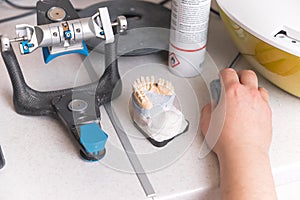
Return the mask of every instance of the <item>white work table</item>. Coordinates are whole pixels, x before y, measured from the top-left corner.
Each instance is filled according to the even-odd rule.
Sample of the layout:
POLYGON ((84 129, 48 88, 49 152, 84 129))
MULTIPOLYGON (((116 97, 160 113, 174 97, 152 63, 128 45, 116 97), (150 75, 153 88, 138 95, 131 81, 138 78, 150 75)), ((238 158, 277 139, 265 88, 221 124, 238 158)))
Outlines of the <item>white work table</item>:
MULTIPOLYGON (((138 156, 156 193, 155 199, 219 199, 219 166, 215 155, 211 153, 205 156, 200 151, 203 139, 198 129, 201 107, 207 103, 210 99, 205 79, 210 80, 216 75, 217 67, 221 69, 230 65, 238 52, 229 38, 221 20, 218 16, 211 13, 208 40, 208 49, 209 55, 206 60, 204 73, 207 77, 203 78, 199 77, 183 79, 170 74, 166 66, 166 56, 158 54, 136 57, 122 57, 119 61, 119 67, 123 83, 123 91, 120 97, 113 101, 112 105, 138 156), (181 108, 186 117, 191 123, 189 131, 175 139, 164 148, 155 148, 136 130, 130 121, 128 110, 128 105, 132 82, 141 75, 153 75, 171 79, 174 85, 181 108)), ((1 110, 0 121, 1 132, 0 141, 6 160, 6 165, 0 172, 0 200, 15 200, 22 199, 31 200, 74 199, 78 200, 89 199, 117 200, 122 199, 139 200, 147 198, 137 177, 134 173, 105 111, 101 107, 103 129, 108 133, 109 137, 106 156, 100 162, 87 162, 82 160, 72 138, 62 123, 58 120, 47 117, 39 117, 23 116, 15 113, 12 101, 12 89, 6 68, 1 57, 0 62, 0 106, 1 110)), ((277 186, 288 184, 294 182, 300 182, 300 125, 299 121, 300 105, 300 99, 288 94, 270 83, 259 75, 259 85, 269 90, 273 115, 273 139, 270 152, 272 168, 277 186)), ((82 57, 78 55, 70 55, 56 58, 47 65, 43 63, 41 49, 29 55, 21 56, 16 44, 14 49, 28 83, 32 87, 38 90, 50 90, 70 87, 85 81, 87 75, 83 73, 82 57)), ((35 25, 37 18, 33 15, 18 20, 0 24, 0 34, 14 36, 15 25, 25 23, 35 25)), ((2 2, 0 8, 1 18, 11 16, 23 12, 9 7, 2 2)), ((234 65, 234 69, 253 69, 242 57, 234 65)), ((75 0, 71 2, 75 7, 84 8, 96 1, 84 1, 75 0)), ((99 56, 100 64, 103 57, 99 56)), ((21 3, 27 1, 16 1, 21 3)))

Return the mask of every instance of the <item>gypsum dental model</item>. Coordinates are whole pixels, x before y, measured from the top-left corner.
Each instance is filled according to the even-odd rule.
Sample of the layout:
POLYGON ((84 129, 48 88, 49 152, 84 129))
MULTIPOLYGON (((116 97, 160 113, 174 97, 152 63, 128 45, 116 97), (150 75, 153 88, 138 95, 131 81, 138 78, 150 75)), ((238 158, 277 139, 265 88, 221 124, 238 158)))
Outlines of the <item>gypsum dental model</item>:
POLYGON ((175 137, 187 131, 189 123, 185 120, 184 116, 174 105, 174 100, 176 95, 173 86, 170 82, 163 79, 158 79, 158 81, 155 81, 154 76, 144 78, 143 76, 135 81, 132 86, 132 91, 133 89, 131 104, 132 114, 131 116, 136 126, 147 138, 152 144, 156 146, 161 147, 165 145, 175 137))

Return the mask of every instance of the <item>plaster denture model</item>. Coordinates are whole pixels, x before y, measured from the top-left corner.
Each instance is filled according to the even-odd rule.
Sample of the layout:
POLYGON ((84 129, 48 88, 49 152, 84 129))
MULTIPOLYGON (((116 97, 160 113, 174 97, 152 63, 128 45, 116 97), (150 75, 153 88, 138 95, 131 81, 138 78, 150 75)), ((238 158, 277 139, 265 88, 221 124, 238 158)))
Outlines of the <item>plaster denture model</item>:
POLYGON ((183 114, 174 106, 174 102, 176 94, 172 83, 163 79, 158 79, 156 82, 154 76, 148 77, 143 77, 143 76, 134 81, 132 88, 133 91, 131 104, 132 108, 132 117, 134 122, 136 126, 147 138, 154 145, 160 147, 165 145, 175 137, 179 135, 187 130, 189 125, 183 114))

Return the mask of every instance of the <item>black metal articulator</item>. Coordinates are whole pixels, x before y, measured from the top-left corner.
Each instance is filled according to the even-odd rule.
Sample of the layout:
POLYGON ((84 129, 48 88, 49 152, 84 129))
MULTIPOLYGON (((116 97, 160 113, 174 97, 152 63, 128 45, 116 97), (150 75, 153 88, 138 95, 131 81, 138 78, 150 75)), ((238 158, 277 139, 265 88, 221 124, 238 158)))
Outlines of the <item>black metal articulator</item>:
MULTIPOLYGON (((9 39, 8 37, 0 36, 0 48, 3 59, 10 77, 13 88, 13 101, 16 112, 22 115, 37 116, 48 116, 62 121, 74 138, 83 158, 90 161, 96 161, 101 159, 105 154, 105 145, 108 136, 101 128, 101 117, 99 108, 102 104, 110 119, 131 164, 148 198, 155 196, 155 192, 134 150, 127 135, 123 129, 111 106, 111 101, 121 94, 122 85, 118 69, 117 48, 118 38, 116 34, 125 32, 127 29, 127 20, 124 16, 112 17, 115 21, 111 23, 109 15, 106 7, 98 9, 96 13, 91 17, 79 18, 77 13, 73 7, 69 0, 41 0, 37 2, 37 26, 23 25, 16 25, 17 38, 9 39), (97 41, 97 37, 105 41, 104 49, 105 57, 105 70, 101 77, 95 82, 82 86, 53 91, 38 91, 28 86, 25 80, 19 63, 11 45, 12 42, 19 42, 19 46, 21 54, 29 54, 39 47, 43 47, 44 60, 46 64, 58 56, 71 53, 87 54, 87 49, 85 44, 85 40, 97 41)), ((131 16, 128 10, 136 9, 135 15, 141 16, 142 20, 131 23, 137 25, 141 22, 144 27, 162 26, 160 23, 162 19, 169 19, 169 17, 163 17, 154 24, 152 18, 153 15, 149 14, 149 6, 155 7, 154 11, 160 10, 164 16, 170 16, 170 12, 157 5, 153 5, 146 2, 138 2, 129 0, 122 3, 122 14, 131 16)), ((148 36, 142 33, 137 37, 134 35, 126 35, 122 48, 125 47, 133 41, 139 43, 147 40, 148 36)), ((146 46, 137 51, 133 51, 127 55, 145 55, 153 52, 157 52, 157 49, 150 49, 146 46)), ((117 6, 110 5, 111 2, 107 2, 112 10, 113 15, 119 12, 119 1, 117 6)), ((161 44, 161 41, 167 41, 167 35, 157 40, 156 44, 161 44)), ((169 20, 164 20, 164 26, 169 28, 169 20)), ((92 12, 89 8, 87 12, 92 12)))
MULTIPOLYGON (((101 119, 99 107, 120 95, 122 86, 118 69, 118 62, 116 53, 117 45, 117 41, 111 42, 105 44, 106 68, 99 80, 93 83, 77 87, 60 90, 43 92, 35 90, 27 85, 19 63, 14 52, 9 39, 1 36, 1 53, 12 83, 13 89, 13 100, 15 111, 21 115, 40 116, 47 116, 61 120, 72 134, 80 150, 81 155, 86 159, 93 161, 101 159, 105 154, 105 144, 108 136, 101 128, 100 123, 101 119)), ((74 8, 68 0, 62 0, 58 1, 52 0, 46 0, 37 2, 37 13, 38 25, 53 23, 59 23, 57 18, 53 21, 49 15, 49 11, 56 9, 57 12, 51 17, 60 16, 62 23, 66 20, 73 20, 79 18, 74 8), (63 8, 65 13, 61 13, 59 8, 63 8)), ((23 40, 19 38, 14 40, 22 40, 20 44, 24 54, 32 45, 29 39, 23 36, 23 40), (26 40, 25 46, 23 41, 26 40)), ((38 35, 38 43, 41 40, 38 35)), ((35 26, 34 30, 39 30, 35 26)), ((65 43, 69 41, 67 37, 65 43)), ((70 44, 73 44, 71 40, 70 44)))

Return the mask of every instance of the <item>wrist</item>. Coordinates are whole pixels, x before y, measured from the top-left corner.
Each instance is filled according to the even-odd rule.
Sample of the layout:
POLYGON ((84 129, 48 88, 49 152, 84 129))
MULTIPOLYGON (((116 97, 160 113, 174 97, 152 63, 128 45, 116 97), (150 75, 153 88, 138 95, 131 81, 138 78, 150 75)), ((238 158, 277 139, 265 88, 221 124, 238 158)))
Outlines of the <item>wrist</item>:
POLYGON ((243 146, 235 147, 234 146, 223 148, 218 149, 216 152, 219 161, 234 160, 241 162, 242 162, 246 159, 252 159, 252 158, 256 160, 257 159, 269 160, 269 153, 267 148, 262 148, 251 146, 245 146, 247 145, 243 146))
POLYGON ((274 181, 272 175, 271 167, 268 152, 264 150, 263 151, 252 147, 248 149, 244 147, 240 149, 230 150, 227 149, 221 153, 217 154, 219 159, 220 166, 220 170, 221 182, 220 182, 222 193, 222 199, 257 199, 259 196, 259 199, 269 199, 276 200, 276 194, 274 188, 274 181))

